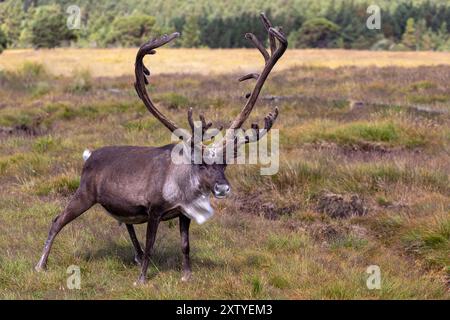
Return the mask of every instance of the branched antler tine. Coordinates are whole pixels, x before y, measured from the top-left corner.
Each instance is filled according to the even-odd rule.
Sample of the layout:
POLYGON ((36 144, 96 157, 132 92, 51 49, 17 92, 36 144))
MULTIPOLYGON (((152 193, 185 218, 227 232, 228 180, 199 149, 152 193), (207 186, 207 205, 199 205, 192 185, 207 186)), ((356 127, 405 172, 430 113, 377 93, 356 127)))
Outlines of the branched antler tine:
POLYGON ((143 65, 143 71, 146 76, 150 76, 150 72, 148 68, 143 65))
POLYGON ((202 124, 202 126, 204 129, 207 125, 206 120, 203 114, 199 114, 201 115, 199 117, 202 124))
POLYGON ((143 63, 143 59, 145 55, 152 54, 156 53, 155 49, 164 45, 178 37, 180 34, 176 32, 170 35, 166 35, 156 39, 150 41, 141 46, 138 52, 136 57, 135 68, 135 75, 136 79, 135 86, 136 91, 139 97, 143 102, 151 114, 156 118, 165 126, 172 132, 179 128, 177 125, 165 117, 155 106, 148 95, 146 88, 148 81, 145 75, 149 75, 149 70, 145 67, 143 63))
POLYGON ((210 122, 206 123, 206 120, 203 114, 202 113, 199 117, 201 121, 202 127, 202 132, 204 133, 212 126, 212 122, 210 122))
POLYGON ((252 123, 251 127, 255 132, 252 136, 246 135, 245 138, 245 143, 249 143, 258 141, 260 139, 270 131, 274 123, 278 116, 279 112, 278 107, 275 107, 275 108, 273 112, 269 112, 269 114, 264 117, 264 121, 265 123, 263 131, 259 129, 259 125, 256 123, 252 123))
POLYGON ((147 86, 149 83, 148 78, 150 75, 150 70, 148 68, 147 69, 143 63, 143 73, 145 74, 144 81, 147 86))
POLYGON ((260 41, 254 34, 250 33, 246 33, 245 36, 245 38, 251 40, 255 46, 260 52, 263 56, 266 62, 270 59, 270 56, 263 44, 260 41))
MULTIPOLYGON (((233 131, 236 129, 241 128, 244 123, 248 118, 252 111, 257 101, 264 84, 273 68, 281 57, 282 57, 288 46, 288 42, 283 33, 272 26, 272 24, 262 12, 261 19, 263 24, 268 33, 271 49, 271 54, 264 67, 258 77, 255 85, 251 93, 246 95, 247 99, 245 105, 230 125, 229 130, 227 130, 223 143, 225 150, 227 146, 234 141, 233 136, 233 131)), ((278 115, 278 109, 276 109, 273 114, 268 115, 268 117, 265 121, 265 130, 261 130, 258 139, 262 137, 272 126, 278 115)), ((253 78, 249 76, 242 77, 243 80, 253 78)))
POLYGON ((251 73, 246 75, 245 75, 239 78, 238 81, 240 82, 250 79, 256 79, 256 81, 259 77, 259 74, 255 73, 251 73))
POLYGON ((202 126, 203 127, 207 126, 206 125, 206 121, 205 118, 203 114, 199 114, 201 115, 199 116, 202 126))
POLYGON ((271 50, 272 56, 277 48, 274 36, 271 34, 269 30, 273 27, 272 23, 270 21, 264 13, 260 13, 262 14, 260 16, 263 24, 268 33, 269 37, 269 42, 271 50))
POLYGON ((271 27, 269 30, 269 33, 278 39, 283 45, 283 46, 287 46, 287 40, 285 36, 282 32, 282 31, 276 29, 271 27))
POLYGON ((275 113, 269 113, 269 115, 265 117, 265 128, 268 132, 270 130, 277 118, 279 114, 279 112, 278 107, 275 107, 274 112, 275 113))
POLYGON ((260 133, 259 126, 257 123, 253 123, 251 126, 252 130, 254 130, 255 137, 254 138, 255 140, 259 140, 260 136, 259 138, 260 133))

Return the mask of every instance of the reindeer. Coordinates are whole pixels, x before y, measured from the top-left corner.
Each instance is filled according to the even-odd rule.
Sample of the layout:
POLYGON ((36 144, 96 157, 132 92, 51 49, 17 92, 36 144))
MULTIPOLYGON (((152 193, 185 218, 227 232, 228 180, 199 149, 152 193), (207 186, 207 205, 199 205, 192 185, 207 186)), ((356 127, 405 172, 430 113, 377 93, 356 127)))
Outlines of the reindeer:
MULTIPOLYGON (((210 193, 217 198, 226 197, 230 191, 230 185, 225 175, 226 163, 201 161, 196 163, 190 158, 189 162, 180 163, 173 160, 173 151, 179 142, 159 147, 115 146, 103 147, 92 152, 86 151, 83 155, 85 161, 82 171, 79 187, 61 214, 54 218, 40 259, 35 268, 38 271, 45 270, 48 258, 54 239, 64 226, 98 203, 115 219, 125 224, 135 250, 135 262, 141 265, 141 272, 137 284, 145 283, 149 262, 159 223, 171 219, 178 218, 183 256, 183 271, 182 280, 187 282, 191 277, 189 230, 191 219, 195 219, 198 223, 202 223, 212 216, 214 211, 210 204, 210 193), (133 225, 147 223, 145 250, 141 249, 133 225)), ((246 136, 239 142, 230 132, 240 128, 249 116, 257 100, 261 90, 269 74, 276 63, 284 53, 288 44, 285 36, 281 30, 274 26, 262 12, 261 20, 268 33, 271 54, 267 51, 264 45, 250 32, 244 36, 250 40, 264 57, 265 65, 261 74, 252 73, 241 77, 239 81, 255 79, 256 84, 252 92, 248 95, 246 104, 232 123, 221 141, 214 143, 215 148, 223 157, 230 143, 236 152, 236 146, 257 141, 270 130, 278 115, 278 108, 266 116, 264 128, 260 130, 258 124, 252 124, 255 134, 246 136)), ((141 46, 137 54, 135 64, 135 88, 138 95, 150 113, 174 134, 178 134, 180 127, 170 120, 154 105, 146 90, 147 78, 150 73, 143 63, 143 57, 157 53, 155 49, 165 45, 180 36, 178 32, 149 41, 141 46)), ((202 135, 212 126, 212 122, 207 122, 202 114, 199 121, 194 122, 192 108, 188 112, 188 120, 193 136, 200 125, 202 135)), ((190 150, 199 150, 204 154, 207 149, 204 138, 196 139, 192 138, 182 142, 184 147, 188 146, 190 150)))

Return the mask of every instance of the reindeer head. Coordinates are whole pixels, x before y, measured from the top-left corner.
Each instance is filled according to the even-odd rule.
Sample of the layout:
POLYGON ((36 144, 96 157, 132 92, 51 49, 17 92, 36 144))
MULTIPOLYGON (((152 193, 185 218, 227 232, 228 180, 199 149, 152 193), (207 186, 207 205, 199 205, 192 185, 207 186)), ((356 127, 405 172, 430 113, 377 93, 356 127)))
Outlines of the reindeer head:
POLYGON ((200 185, 206 190, 211 191, 213 195, 217 198, 222 198, 226 197, 231 190, 231 188, 225 174, 226 164, 211 164, 209 165, 203 164, 199 165, 195 165, 199 179, 200 185))
POLYGON ((184 153, 189 157, 188 161, 199 178, 202 188, 209 190, 218 198, 224 197, 230 192, 230 187, 225 175, 225 170, 228 159, 236 157, 238 148, 243 145, 252 142, 256 142, 270 130, 278 115, 278 107, 264 118, 264 129, 259 129, 257 122, 251 125, 251 134, 245 135, 243 139, 237 139, 236 130, 240 129, 251 113, 266 80, 274 66, 284 53, 288 44, 285 36, 280 28, 275 28, 262 12, 261 19, 263 24, 268 33, 270 49, 270 54, 254 34, 248 33, 244 36, 251 41, 264 57, 265 65, 261 73, 251 73, 239 78, 239 82, 251 79, 257 80, 255 86, 251 93, 246 96, 247 102, 237 117, 232 121, 223 138, 208 145, 203 142, 211 140, 224 128, 212 129, 212 122, 206 122, 204 115, 200 115, 200 121, 194 121, 192 107, 188 111, 188 119, 191 133, 187 135, 185 131, 163 115, 155 106, 149 97, 145 86, 148 82, 147 77, 151 74, 142 62, 145 55, 152 55, 156 53, 155 49, 164 45, 177 38, 180 34, 176 32, 150 41, 141 46, 137 54, 135 66, 135 74, 136 78, 135 87, 137 93, 151 114, 155 117, 174 134, 182 140, 184 150, 189 150, 184 153))

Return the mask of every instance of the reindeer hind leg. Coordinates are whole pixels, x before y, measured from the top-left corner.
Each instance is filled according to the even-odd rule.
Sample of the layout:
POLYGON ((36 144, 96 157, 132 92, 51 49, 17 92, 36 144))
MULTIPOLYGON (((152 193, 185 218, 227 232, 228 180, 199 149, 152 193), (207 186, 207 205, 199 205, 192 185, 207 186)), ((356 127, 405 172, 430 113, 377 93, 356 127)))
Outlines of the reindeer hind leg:
POLYGON ((142 264, 143 255, 143 251, 137 238, 134 227, 132 224, 126 224, 126 225, 130 238, 135 249, 135 262, 140 265, 142 264))
POLYGON ((45 243, 42 255, 39 261, 35 267, 36 271, 41 271, 46 269, 47 261, 54 239, 64 226, 78 217, 90 208, 92 207, 95 202, 92 196, 91 196, 84 190, 79 187, 75 194, 61 214, 54 218, 49 232, 48 237, 45 243))

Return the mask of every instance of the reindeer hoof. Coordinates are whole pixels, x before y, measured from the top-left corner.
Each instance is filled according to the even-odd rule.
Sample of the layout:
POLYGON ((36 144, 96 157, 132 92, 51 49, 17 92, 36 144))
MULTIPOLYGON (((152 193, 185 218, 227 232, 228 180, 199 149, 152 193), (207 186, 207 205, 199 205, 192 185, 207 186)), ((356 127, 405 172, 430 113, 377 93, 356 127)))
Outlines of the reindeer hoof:
POLYGON ((147 282, 146 278, 144 277, 139 277, 139 278, 135 283, 134 281, 134 286, 142 286, 146 284, 147 282))
POLYGON ((181 277, 182 282, 186 282, 190 281, 192 277, 192 273, 190 271, 188 272, 183 272, 183 274, 182 279, 181 277))
POLYGON ((47 266, 43 266, 39 264, 34 267, 35 271, 40 272, 45 272, 47 268, 45 267, 47 266))

